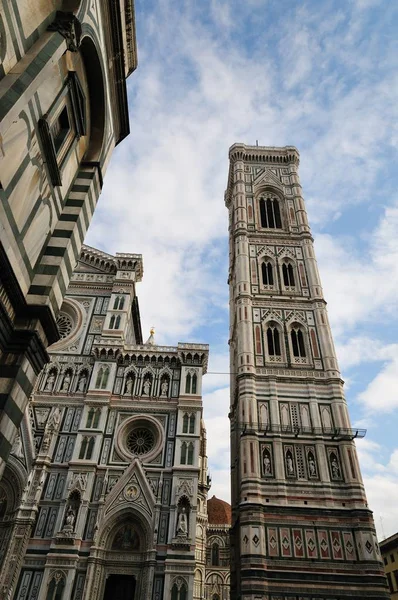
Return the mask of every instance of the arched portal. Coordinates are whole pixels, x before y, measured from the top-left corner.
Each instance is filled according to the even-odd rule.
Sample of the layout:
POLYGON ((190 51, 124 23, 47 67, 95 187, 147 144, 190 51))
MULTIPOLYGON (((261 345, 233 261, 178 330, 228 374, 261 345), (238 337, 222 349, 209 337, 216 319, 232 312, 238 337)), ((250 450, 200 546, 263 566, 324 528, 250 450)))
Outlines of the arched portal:
POLYGON ((94 565, 89 582, 87 582, 85 597, 94 597, 100 600, 136 600, 150 597, 149 590, 153 580, 153 566, 157 552, 153 548, 153 533, 150 520, 145 518, 143 514, 126 506, 111 516, 102 526, 97 545, 93 546, 91 555, 94 565))

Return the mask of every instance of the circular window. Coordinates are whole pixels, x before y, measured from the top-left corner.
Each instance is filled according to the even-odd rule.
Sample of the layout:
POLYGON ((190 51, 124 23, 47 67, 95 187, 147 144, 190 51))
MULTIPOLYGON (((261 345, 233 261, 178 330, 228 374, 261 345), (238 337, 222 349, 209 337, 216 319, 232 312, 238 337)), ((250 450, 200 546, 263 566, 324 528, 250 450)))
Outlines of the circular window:
POLYGON ((70 316, 65 313, 60 313, 57 320, 57 325, 60 336, 61 340, 62 339, 68 336, 71 332, 73 328, 73 322, 70 316))
POLYGON ((130 432, 127 437, 126 445, 130 452, 137 455, 141 455, 146 454, 151 451, 154 446, 155 442, 155 437, 153 433, 150 429, 142 427, 137 427, 130 432))
POLYGON ((139 457, 147 462, 153 460, 161 451, 163 446, 164 434, 161 424, 157 419, 149 415, 135 415, 126 419, 120 426, 117 433, 115 443, 117 451, 125 460, 130 461, 134 456, 139 457))

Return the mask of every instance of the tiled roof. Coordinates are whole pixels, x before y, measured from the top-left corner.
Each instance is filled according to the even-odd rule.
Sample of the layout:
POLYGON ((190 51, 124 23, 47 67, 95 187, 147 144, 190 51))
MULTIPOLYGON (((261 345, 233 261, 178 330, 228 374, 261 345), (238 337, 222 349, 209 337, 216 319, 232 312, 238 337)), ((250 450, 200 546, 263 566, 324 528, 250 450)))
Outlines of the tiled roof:
POLYGON ((226 502, 217 498, 214 494, 207 502, 208 522, 209 524, 226 525, 231 525, 231 506, 226 502))

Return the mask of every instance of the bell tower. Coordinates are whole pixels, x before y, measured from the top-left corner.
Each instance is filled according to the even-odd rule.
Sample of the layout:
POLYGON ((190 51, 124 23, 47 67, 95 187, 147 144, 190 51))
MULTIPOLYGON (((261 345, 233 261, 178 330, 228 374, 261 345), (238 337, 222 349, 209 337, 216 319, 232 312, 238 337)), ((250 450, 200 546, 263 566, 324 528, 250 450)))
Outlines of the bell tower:
POLYGON ((230 166, 225 201, 229 214, 229 245, 231 402, 230 411, 231 434, 232 522, 231 547, 231 598, 246 600, 298 600, 355 598, 388 599, 388 594, 372 514, 368 507, 354 443, 355 437, 364 437, 365 431, 352 429, 332 337, 298 173, 299 153, 295 147, 263 147, 234 144, 229 151, 230 166))

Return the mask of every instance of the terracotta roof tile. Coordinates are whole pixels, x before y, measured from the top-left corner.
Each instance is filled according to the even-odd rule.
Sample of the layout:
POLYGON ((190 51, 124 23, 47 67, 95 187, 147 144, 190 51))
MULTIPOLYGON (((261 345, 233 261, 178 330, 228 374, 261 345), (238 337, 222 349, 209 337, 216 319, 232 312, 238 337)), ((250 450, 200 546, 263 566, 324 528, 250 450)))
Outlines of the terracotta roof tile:
POLYGON ((210 524, 229 525, 231 524, 231 506, 226 502, 217 498, 215 495, 207 501, 208 523, 210 524))

